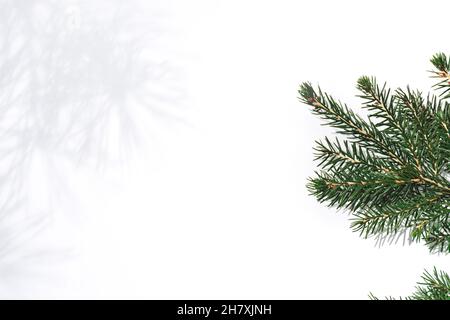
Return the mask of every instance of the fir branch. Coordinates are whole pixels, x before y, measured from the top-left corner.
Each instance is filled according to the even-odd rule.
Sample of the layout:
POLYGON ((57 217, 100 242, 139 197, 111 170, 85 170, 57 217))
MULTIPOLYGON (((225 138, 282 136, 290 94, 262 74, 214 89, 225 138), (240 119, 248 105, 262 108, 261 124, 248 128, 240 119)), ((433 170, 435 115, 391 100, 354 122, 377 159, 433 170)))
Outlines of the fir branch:
POLYGON ((448 57, 443 53, 439 53, 434 55, 430 61, 434 66, 438 70, 432 70, 433 78, 439 79, 435 86, 438 90, 442 90, 441 97, 445 99, 450 97, 450 57, 448 57))
POLYGON ((421 237, 425 242, 432 252, 450 252, 450 220, 448 212, 449 208, 447 206, 447 213, 442 215, 440 220, 429 223, 426 225, 426 229, 422 233, 421 237))
POLYGON ((402 157, 401 150, 389 141, 388 137, 382 132, 372 123, 369 124, 345 105, 334 99, 331 95, 322 92, 318 87, 317 93, 309 82, 305 82, 300 87, 298 91, 300 95, 300 100, 304 103, 313 106, 313 112, 326 121, 328 125, 338 129, 337 133, 348 135, 364 147, 386 156, 386 159, 401 165, 405 164, 405 160, 402 157))
POLYGON ((400 177, 391 173, 385 174, 371 170, 360 169, 353 171, 333 171, 317 173, 315 178, 311 178, 307 186, 311 194, 315 195, 320 202, 328 202, 329 205, 349 209, 354 212, 370 206, 383 205, 396 201, 404 195, 413 194, 417 193, 421 185, 421 180, 413 177, 400 177))
MULTIPOLYGON (((443 271, 438 271, 435 267, 432 272, 425 270, 422 276, 422 280, 418 283, 416 287, 416 291, 411 295, 404 298, 400 297, 399 300, 450 300, 450 276, 443 271)), ((372 300, 378 300, 380 299, 370 292, 369 297, 372 300)), ((386 297, 387 300, 396 300, 396 298, 392 297, 386 297)))
POLYGON ((445 91, 439 97, 430 94, 425 99, 421 93, 408 88, 391 91, 384 83, 381 87, 373 77, 361 77, 356 85, 364 102, 362 106, 369 111, 368 121, 363 119, 347 106, 319 88, 314 89, 310 83, 303 83, 299 89, 300 101, 312 107, 312 112, 325 120, 327 124, 349 139, 326 139, 316 142, 315 155, 321 169, 308 183, 308 190, 321 202, 325 202, 330 206, 347 209, 353 214, 352 228, 365 237, 395 235, 406 231, 412 241, 423 241, 432 252, 450 253, 450 222, 449 218, 450 184, 450 112, 449 103, 443 99, 450 96, 449 72, 450 66, 450 58, 442 54, 433 56, 432 62, 437 70, 432 73, 441 80, 436 87, 445 91))
POLYGON ((450 250, 449 226, 450 222, 448 210, 448 197, 442 194, 438 194, 430 192, 429 194, 410 198, 402 199, 391 203, 387 203, 370 207, 355 213, 351 226, 354 231, 359 232, 361 236, 367 238, 371 236, 392 236, 404 232, 408 232, 412 241, 418 241, 423 240, 432 252, 445 252, 450 250))
MULTIPOLYGON (((414 153, 416 157, 422 159, 428 157, 430 158, 434 175, 438 174, 437 162, 435 145, 436 146, 440 144, 436 140, 440 138, 436 133, 434 128, 428 127, 431 125, 436 125, 432 118, 433 118, 433 111, 440 109, 439 105, 440 101, 434 96, 428 96, 426 102, 419 91, 414 91, 407 87, 406 91, 401 89, 397 89, 396 92, 397 101, 399 108, 405 116, 404 118, 409 120, 407 124, 411 133, 417 133, 414 138, 420 140, 415 144, 420 145, 424 145, 425 147, 415 151, 414 153)), ((420 164, 422 170, 426 162, 422 161, 420 164)))
POLYGON ((389 166, 388 162, 376 157, 372 151, 362 147, 359 144, 345 140, 341 141, 337 139, 332 143, 326 136, 324 141, 316 141, 317 146, 313 149, 316 151, 315 156, 316 154, 315 160, 320 162, 318 166, 323 166, 324 169, 330 168, 334 168, 337 170, 347 170, 352 169, 355 167, 369 168, 377 171, 386 172, 390 172, 389 166))
POLYGON ((390 131, 391 135, 394 133, 398 134, 403 133, 404 129, 401 119, 401 115, 395 107, 395 102, 390 93, 390 89, 386 89, 386 82, 381 88, 377 83, 376 78, 364 76, 357 80, 357 89, 361 91, 362 95, 357 96, 365 100, 363 104, 364 107, 373 112, 370 116, 372 118, 377 118, 383 120, 377 123, 377 127, 385 127, 390 131))
POLYGON ((450 278, 446 272, 438 271, 435 267, 432 273, 426 271, 422 277, 422 282, 420 282, 416 288, 416 292, 411 296, 412 299, 417 300, 450 300, 450 278))

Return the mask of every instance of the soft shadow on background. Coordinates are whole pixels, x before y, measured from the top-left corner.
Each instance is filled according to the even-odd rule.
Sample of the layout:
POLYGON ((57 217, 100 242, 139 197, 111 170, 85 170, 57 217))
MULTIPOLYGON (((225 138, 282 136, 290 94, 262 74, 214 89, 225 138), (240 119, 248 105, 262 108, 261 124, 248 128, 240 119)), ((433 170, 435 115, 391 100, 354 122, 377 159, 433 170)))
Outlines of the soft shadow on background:
POLYGON ((109 170, 120 171, 147 146, 146 142, 152 134, 152 124, 180 122, 184 119, 180 110, 181 89, 175 78, 177 71, 164 54, 165 48, 158 42, 164 31, 164 12, 140 8, 141 1, 102 1, 0 0, 0 253, 0 297, 31 296, 41 289, 30 289, 41 276, 41 286, 49 288, 48 295, 59 286, 74 287, 76 283, 68 283, 64 275, 67 262, 78 255, 78 237, 82 228, 80 206, 74 179, 85 168, 100 176, 109 170))

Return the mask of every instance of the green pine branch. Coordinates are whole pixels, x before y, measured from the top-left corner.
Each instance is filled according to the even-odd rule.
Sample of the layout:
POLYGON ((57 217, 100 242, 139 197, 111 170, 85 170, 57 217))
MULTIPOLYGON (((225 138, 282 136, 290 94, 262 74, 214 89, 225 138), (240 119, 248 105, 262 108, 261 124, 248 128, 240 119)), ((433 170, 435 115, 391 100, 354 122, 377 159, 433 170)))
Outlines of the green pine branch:
MULTIPOLYGON (((418 283, 416 287, 416 291, 411 295, 405 298, 400 298, 398 299, 415 300, 450 300, 450 276, 443 271, 438 271, 435 267, 432 272, 425 271, 422 277, 422 281, 418 283)), ((374 295, 370 293, 369 297, 374 300, 380 300, 374 295)), ((390 300, 395 300, 395 298, 391 297, 386 298, 390 300)))
POLYGON ((347 106, 319 88, 315 88, 309 83, 303 83, 298 90, 302 102, 312 107, 312 111, 338 132, 344 139, 332 139, 326 138, 317 142, 315 149, 315 158, 319 163, 320 171, 308 181, 308 189, 319 201, 338 208, 344 208, 352 213, 352 229, 365 237, 390 237, 407 232, 411 241, 424 242, 432 252, 450 253, 450 111, 449 102, 445 99, 450 98, 450 59, 443 54, 437 54, 431 60, 434 66, 433 77, 438 78, 436 86, 440 94, 424 96, 421 92, 408 88, 393 90, 389 89, 386 84, 380 85, 374 77, 362 77, 357 81, 358 96, 363 100, 362 107, 368 111, 369 115, 366 120, 347 106))
POLYGON ((442 90, 441 96, 444 98, 450 98, 450 56, 448 57, 443 53, 439 53, 432 56, 431 62, 437 70, 432 70, 433 78, 440 79, 435 85, 436 89, 442 90))

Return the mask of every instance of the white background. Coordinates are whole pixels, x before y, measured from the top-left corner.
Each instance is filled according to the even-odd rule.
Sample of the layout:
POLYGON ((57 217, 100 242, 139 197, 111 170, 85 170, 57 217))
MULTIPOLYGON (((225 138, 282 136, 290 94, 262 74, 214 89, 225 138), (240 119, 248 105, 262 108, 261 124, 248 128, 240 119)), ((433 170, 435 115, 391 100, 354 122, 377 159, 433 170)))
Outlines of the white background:
POLYGON ((354 82, 362 74, 373 75, 395 87, 409 85, 427 91, 430 86, 428 59, 437 51, 447 52, 448 23, 445 14, 450 8, 448 1, 181 1, 105 1, 0 0, 0 86, 2 174, 0 197, 3 202, 0 223, 0 298, 85 298, 258 299, 367 298, 368 293, 399 296, 411 293, 424 268, 439 267, 448 271, 449 257, 430 255, 423 244, 377 246, 374 240, 363 240, 349 229, 348 215, 317 203, 306 191, 305 182, 314 172, 312 149, 315 140, 331 133, 297 99, 298 84, 308 80, 359 109, 354 82))

